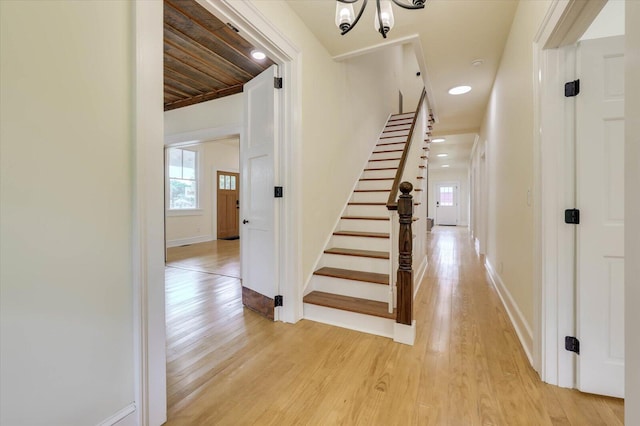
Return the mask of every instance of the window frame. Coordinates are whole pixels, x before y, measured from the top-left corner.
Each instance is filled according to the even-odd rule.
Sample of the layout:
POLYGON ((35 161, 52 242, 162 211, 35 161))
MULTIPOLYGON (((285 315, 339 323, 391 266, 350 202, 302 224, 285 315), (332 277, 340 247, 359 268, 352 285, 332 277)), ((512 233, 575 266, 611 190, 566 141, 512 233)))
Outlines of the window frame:
POLYGON ((202 176, 201 167, 201 150, 199 145, 178 145, 176 146, 168 146, 165 150, 165 210, 167 216, 187 216, 202 215, 201 200, 200 196, 202 176), (184 151, 189 151, 195 153, 195 160, 194 165, 195 169, 193 182, 195 182, 195 207, 185 208, 171 208, 171 179, 177 179, 170 176, 170 154, 172 149, 178 149, 184 151))

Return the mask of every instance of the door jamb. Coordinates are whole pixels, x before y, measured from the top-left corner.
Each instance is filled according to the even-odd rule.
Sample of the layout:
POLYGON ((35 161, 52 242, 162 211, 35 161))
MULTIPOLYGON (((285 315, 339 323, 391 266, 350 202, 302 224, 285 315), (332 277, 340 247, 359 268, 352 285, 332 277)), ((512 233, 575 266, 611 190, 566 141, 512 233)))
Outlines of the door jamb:
MULTIPOLYGON (((134 156, 133 193, 132 267, 134 302, 133 312, 134 364, 134 388, 138 425, 162 425, 167 419, 164 275, 164 188, 162 82, 163 44, 163 2, 136 1, 132 3, 134 51, 132 75, 135 111, 132 126, 134 156)), ((270 57, 277 62, 286 86, 283 96, 283 112, 280 124, 281 148, 276 166, 280 173, 280 183, 285 187, 287 196, 283 200, 279 222, 280 244, 278 248, 280 263, 278 280, 283 284, 280 290, 286 302, 279 317, 285 322, 295 322, 302 318, 301 288, 297 283, 302 283, 299 254, 301 245, 301 214, 300 203, 301 149, 297 143, 301 138, 300 120, 292 119, 299 116, 301 87, 300 52, 249 2, 198 0, 208 10, 234 24, 250 42, 265 49, 270 57)))
POLYGON ((564 350, 562 343, 565 335, 575 335, 575 287, 574 283, 575 231, 563 223, 562 214, 564 209, 573 207, 575 202, 575 165, 572 104, 564 99, 561 90, 570 73, 575 75, 575 50, 563 47, 575 44, 605 4, 606 0, 583 2, 576 0, 553 0, 534 39, 534 201, 534 232, 534 332, 533 365, 545 382, 563 387, 575 387, 575 355, 564 350), (556 184, 564 181, 562 187, 556 184))

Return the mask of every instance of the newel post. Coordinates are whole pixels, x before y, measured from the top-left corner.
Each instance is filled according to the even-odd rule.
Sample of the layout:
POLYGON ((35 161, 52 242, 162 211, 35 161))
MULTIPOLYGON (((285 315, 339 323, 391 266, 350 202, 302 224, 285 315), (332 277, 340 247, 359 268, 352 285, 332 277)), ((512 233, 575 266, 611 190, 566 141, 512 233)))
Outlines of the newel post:
POLYGON ((399 265, 397 275, 397 323, 408 325, 412 325, 413 278, 412 263, 412 240, 413 198, 410 193, 413 188, 412 184, 408 182, 402 182, 399 186, 401 193, 398 201, 399 229, 399 265))

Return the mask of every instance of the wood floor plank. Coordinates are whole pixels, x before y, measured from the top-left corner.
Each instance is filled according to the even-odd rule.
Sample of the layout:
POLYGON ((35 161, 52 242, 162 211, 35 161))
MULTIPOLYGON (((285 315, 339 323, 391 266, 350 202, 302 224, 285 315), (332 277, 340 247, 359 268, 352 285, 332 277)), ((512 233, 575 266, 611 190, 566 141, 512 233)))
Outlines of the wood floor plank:
POLYGON ((210 271, 229 271, 216 256, 216 249, 233 264, 239 265, 239 259, 228 258, 227 243, 184 247, 179 259, 173 258, 166 270, 168 425, 384 425, 579 425, 624 425, 622 400, 585 394, 544 384, 530 365, 497 294, 485 276, 484 259, 476 254, 465 228, 436 226, 426 237, 429 265, 414 304, 417 333, 414 347, 398 344, 389 339, 304 320, 291 324, 268 321, 243 307, 240 298, 240 279, 204 271, 213 265, 210 271))

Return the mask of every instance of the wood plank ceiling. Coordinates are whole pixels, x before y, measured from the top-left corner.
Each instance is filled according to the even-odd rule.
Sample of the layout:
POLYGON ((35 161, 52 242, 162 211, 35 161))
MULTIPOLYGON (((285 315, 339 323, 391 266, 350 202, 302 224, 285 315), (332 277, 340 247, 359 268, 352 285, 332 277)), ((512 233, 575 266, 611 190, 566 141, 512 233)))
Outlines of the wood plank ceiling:
POLYGON ((237 31, 217 18, 193 0, 164 0, 164 111, 170 110, 242 92, 243 85, 274 63, 268 58, 257 60, 252 57, 251 52, 256 49, 240 36, 237 31))

